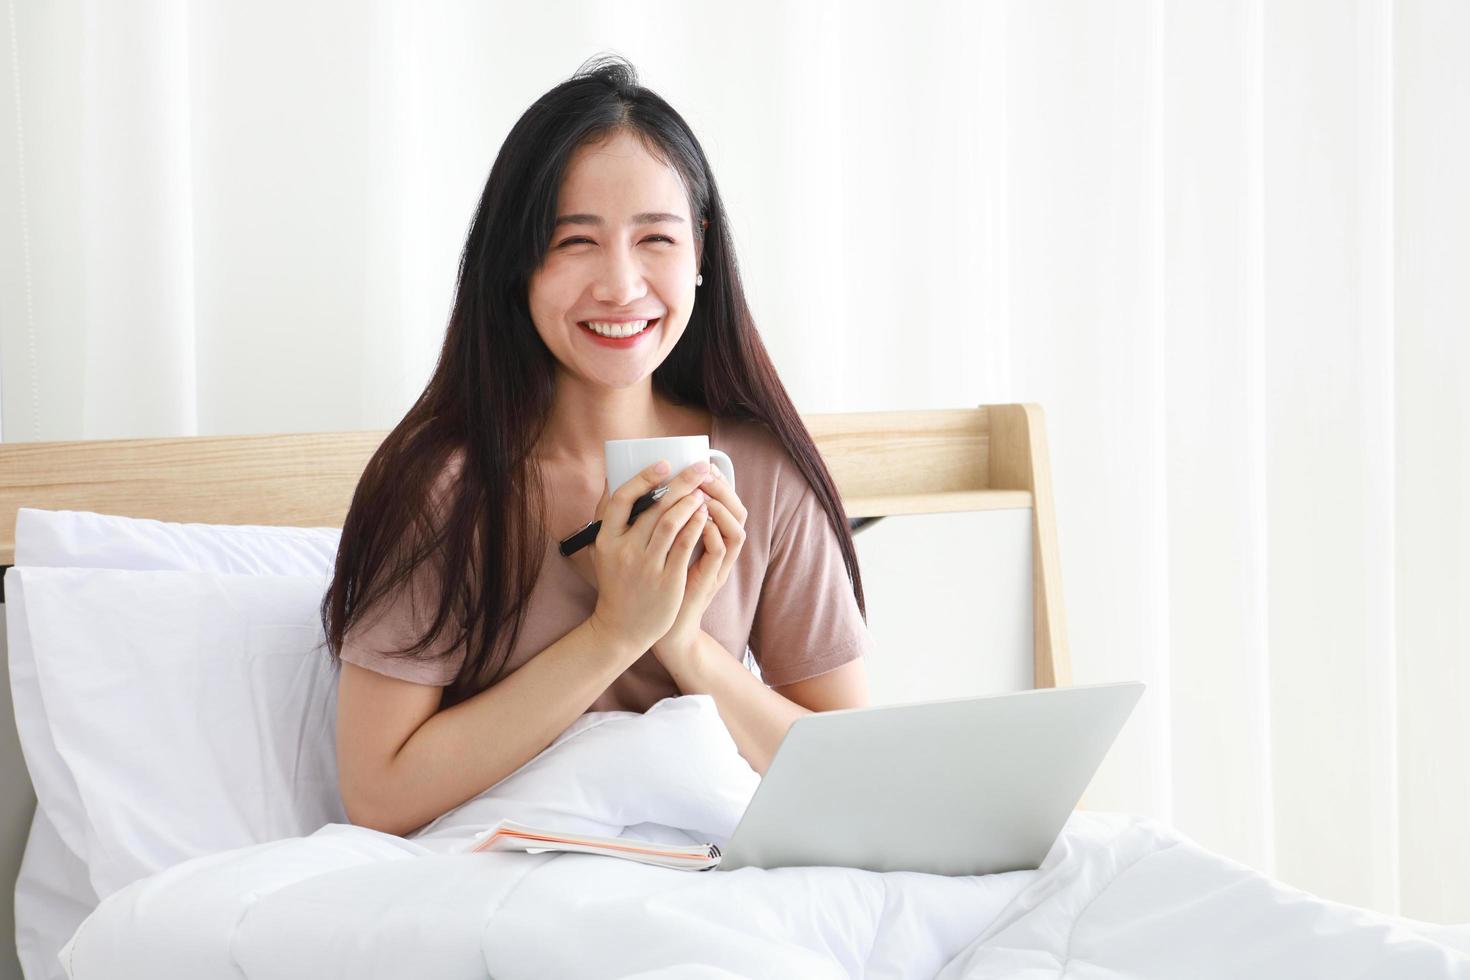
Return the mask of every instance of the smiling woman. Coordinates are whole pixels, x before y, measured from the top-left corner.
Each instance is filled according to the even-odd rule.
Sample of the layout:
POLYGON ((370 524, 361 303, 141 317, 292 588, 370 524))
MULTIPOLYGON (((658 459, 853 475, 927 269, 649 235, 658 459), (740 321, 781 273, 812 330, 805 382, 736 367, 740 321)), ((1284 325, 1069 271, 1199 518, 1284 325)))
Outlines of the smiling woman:
POLYGON ((331 654, 341 662, 336 741, 343 799, 353 821, 405 834, 485 790, 531 759, 587 710, 644 710, 681 692, 710 694, 745 759, 762 772, 792 721, 810 711, 867 704, 863 656, 871 649, 856 553, 834 482, 775 371, 748 310, 721 200, 704 152, 683 119, 656 94, 638 85, 633 67, 617 58, 597 60, 536 101, 513 126, 491 170, 463 253, 455 305, 435 372, 419 399, 379 447, 358 482, 321 612, 331 654), (602 451, 606 439, 702 434, 738 462, 741 491, 695 467, 674 474, 651 467, 618 488, 606 485, 602 451), (607 515, 593 547, 566 559, 554 547, 568 532, 607 515), (633 500, 660 483, 671 489, 629 524, 633 500), (762 675, 744 667, 748 648, 762 675))

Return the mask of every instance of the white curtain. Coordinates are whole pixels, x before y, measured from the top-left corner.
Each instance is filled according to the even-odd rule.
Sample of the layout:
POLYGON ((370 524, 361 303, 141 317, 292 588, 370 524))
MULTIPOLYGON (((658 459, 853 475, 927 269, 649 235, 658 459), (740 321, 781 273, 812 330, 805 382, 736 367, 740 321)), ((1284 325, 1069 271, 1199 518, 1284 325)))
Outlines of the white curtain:
POLYGON ((1041 402, 1048 415, 1075 682, 1141 678, 1151 687, 1088 794, 1091 806, 1156 815, 1214 849, 1326 897, 1440 922, 1470 920, 1470 597, 1470 205, 1470 7, 1455 0, 928 3, 554 4, 293 2, 219 3, 7 0, 0 106, 0 419, 6 441, 390 427, 425 381, 445 325, 463 236, 498 145, 521 110, 598 50, 626 54, 699 133, 721 185, 759 323, 799 407, 810 412, 1041 402))

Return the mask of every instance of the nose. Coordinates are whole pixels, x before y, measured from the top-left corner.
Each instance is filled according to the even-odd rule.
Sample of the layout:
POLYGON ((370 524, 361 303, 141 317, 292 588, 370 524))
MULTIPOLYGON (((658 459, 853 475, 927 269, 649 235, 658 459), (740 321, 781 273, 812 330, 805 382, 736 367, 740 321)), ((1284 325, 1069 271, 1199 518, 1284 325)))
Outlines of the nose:
POLYGON ((646 294, 646 281, 640 266, 629 247, 625 245, 613 245, 604 250, 606 258, 597 272, 592 291, 594 300, 609 305, 627 307, 646 294))

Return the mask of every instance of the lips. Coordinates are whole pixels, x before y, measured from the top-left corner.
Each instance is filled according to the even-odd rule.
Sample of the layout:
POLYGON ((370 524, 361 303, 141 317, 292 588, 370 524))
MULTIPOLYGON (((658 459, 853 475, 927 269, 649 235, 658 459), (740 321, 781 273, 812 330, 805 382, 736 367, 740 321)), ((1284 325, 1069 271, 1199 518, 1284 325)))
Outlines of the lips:
POLYGON ((650 318, 646 327, 638 333, 627 337, 609 337, 599 334, 588 327, 585 322, 579 320, 578 325, 586 337, 601 345, 617 349, 628 348, 634 346, 653 333, 661 321, 661 317, 650 318))

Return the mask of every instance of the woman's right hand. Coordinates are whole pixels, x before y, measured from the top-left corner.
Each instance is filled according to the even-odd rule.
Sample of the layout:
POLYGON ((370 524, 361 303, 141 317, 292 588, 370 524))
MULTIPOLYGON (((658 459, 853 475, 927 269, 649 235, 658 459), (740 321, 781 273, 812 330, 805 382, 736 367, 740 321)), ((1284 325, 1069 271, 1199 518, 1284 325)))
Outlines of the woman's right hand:
POLYGON ((627 643, 641 656, 670 629, 682 604, 690 559, 708 518, 701 487, 710 466, 698 462, 671 479, 657 468, 668 464, 662 461, 645 469, 608 495, 606 485, 595 516, 603 522, 591 547, 599 597, 591 619, 596 630, 627 643), (635 500, 667 480, 670 490, 628 526, 628 518, 635 500))

